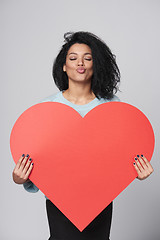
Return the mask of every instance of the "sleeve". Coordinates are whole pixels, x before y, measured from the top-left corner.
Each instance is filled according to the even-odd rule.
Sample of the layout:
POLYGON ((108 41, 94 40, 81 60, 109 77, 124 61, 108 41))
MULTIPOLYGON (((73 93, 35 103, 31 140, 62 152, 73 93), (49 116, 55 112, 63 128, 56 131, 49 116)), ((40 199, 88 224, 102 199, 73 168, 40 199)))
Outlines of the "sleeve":
POLYGON ((34 193, 39 191, 39 189, 40 188, 36 187, 36 184, 35 186, 33 182, 29 180, 30 181, 28 181, 24 183, 23 184, 24 189, 29 192, 34 193))

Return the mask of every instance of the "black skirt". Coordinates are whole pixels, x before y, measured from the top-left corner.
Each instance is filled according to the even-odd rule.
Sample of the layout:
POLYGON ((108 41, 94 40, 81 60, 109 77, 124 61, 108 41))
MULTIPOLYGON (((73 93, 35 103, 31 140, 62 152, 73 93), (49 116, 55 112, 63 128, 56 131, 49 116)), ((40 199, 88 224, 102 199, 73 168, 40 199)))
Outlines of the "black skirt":
POLYGON ((58 209, 50 200, 46 199, 46 208, 49 226, 50 232, 50 238, 47 240, 109 240, 112 216, 113 201, 92 221, 81 233, 78 229, 77 229, 73 223, 58 209))

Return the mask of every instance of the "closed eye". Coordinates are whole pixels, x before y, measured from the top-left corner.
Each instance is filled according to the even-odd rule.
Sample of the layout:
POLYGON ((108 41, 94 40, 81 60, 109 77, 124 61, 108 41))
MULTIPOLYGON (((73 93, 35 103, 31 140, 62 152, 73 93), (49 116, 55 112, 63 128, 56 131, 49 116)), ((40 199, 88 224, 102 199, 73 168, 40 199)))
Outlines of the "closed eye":
MULTIPOLYGON (((87 59, 87 58, 84 60, 91 61, 93 59, 87 59)), ((76 60, 76 58, 73 58, 69 60, 73 61, 71 60, 76 60)))

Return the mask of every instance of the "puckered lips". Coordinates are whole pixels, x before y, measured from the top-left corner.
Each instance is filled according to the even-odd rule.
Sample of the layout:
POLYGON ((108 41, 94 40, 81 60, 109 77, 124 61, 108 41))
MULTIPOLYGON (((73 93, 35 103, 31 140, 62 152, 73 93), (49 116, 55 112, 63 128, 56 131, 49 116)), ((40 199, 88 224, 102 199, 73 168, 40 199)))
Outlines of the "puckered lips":
POLYGON ((83 67, 79 67, 76 69, 78 73, 83 74, 84 73, 86 69, 83 67))

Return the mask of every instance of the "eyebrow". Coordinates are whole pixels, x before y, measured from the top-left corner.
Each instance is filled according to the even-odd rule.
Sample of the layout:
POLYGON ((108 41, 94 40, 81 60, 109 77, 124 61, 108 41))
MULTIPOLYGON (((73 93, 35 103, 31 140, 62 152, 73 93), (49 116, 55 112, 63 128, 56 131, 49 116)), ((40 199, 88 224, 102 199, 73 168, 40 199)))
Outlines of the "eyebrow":
MULTIPOLYGON (((72 52, 68 55, 72 54, 76 54, 77 56, 77 53, 72 52)), ((84 55, 90 54, 91 55, 93 54, 89 53, 85 53, 84 55)))

